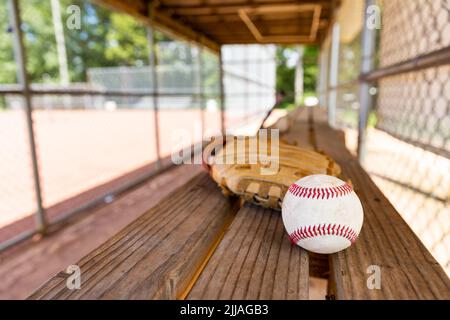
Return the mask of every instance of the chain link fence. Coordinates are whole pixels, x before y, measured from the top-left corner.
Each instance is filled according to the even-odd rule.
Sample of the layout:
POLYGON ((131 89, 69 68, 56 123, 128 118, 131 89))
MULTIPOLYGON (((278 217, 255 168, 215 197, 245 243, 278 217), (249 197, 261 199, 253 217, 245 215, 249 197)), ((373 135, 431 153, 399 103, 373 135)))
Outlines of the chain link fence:
MULTIPOLYGON (((0 57, 1 66, 12 70, 11 77, 0 82, 0 248, 4 249, 37 233, 34 215, 38 208, 30 152, 34 147, 37 154, 37 173, 45 219, 49 224, 58 223, 91 206, 113 201, 117 194, 170 166, 173 152, 198 144, 212 136, 220 133, 223 117, 226 129, 246 128, 253 134, 275 100, 275 63, 272 46, 226 46, 222 48, 225 104, 221 107, 220 60, 217 54, 195 44, 173 39, 157 31, 153 32, 126 15, 110 11, 86 1, 59 1, 64 20, 67 6, 75 4, 81 8, 81 28, 72 30, 63 23, 69 82, 63 84, 55 35, 49 0, 41 1, 19 1, 28 71, 30 75, 31 117, 35 144, 31 148, 27 130, 25 92, 15 76, 18 65, 14 60, 17 51, 12 44, 14 39, 20 39, 13 23, 0 18, 2 53, 0 57), (47 43, 46 62, 40 62, 35 46, 40 43, 47 43), (151 67, 149 36, 154 38, 156 65, 151 67), (39 28, 38 23, 43 23, 46 28, 39 28)), ((1 12, 10 12, 5 0, 0 0, 1 12)))
MULTIPOLYGON (((376 128, 369 134, 367 148, 372 151, 367 158, 366 167, 380 186, 385 190, 389 198, 412 228, 439 262, 450 272, 450 138, 450 65, 446 64, 386 77, 378 81, 379 93, 375 108, 377 120, 376 128)), ((450 3, 444 0, 426 1, 415 1, 395 0, 379 2, 383 9, 379 60, 380 68, 403 62, 450 47, 450 3)))
MULTIPOLYGON (((376 36, 376 52, 371 58, 375 66, 375 71, 386 69, 395 70, 399 64, 406 63, 414 66, 382 76, 376 81, 370 83, 372 111, 369 117, 363 165, 377 184, 434 256, 450 275, 450 209, 449 205, 450 189, 450 68, 449 62, 438 63, 426 68, 419 69, 419 58, 448 50, 450 43, 450 3, 445 0, 426 1, 388 0, 374 2, 377 12, 381 13, 381 24, 376 36)), ((321 78, 319 89, 322 104, 335 109, 335 125, 345 131, 348 148, 357 155, 358 117, 361 113, 361 84, 359 77, 362 55, 362 41, 365 12, 364 1, 343 1, 335 19, 339 30, 337 49, 337 81, 330 86, 333 50, 332 31, 322 48, 321 78), (349 16, 359 16, 350 27, 346 21, 349 16)))
POLYGON ((247 134, 256 132, 267 113, 271 109, 275 103, 275 82, 276 80, 275 45, 233 45, 231 46, 224 46, 223 52, 224 70, 225 96, 226 106, 227 106, 225 119, 227 128, 231 134, 247 134))

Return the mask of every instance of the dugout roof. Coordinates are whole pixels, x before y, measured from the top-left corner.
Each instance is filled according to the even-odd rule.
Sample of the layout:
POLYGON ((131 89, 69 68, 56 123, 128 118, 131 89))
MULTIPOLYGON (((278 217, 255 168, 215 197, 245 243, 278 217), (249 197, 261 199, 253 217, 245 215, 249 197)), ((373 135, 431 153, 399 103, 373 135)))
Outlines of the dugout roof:
POLYGON ((283 44, 320 44, 323 40, 331 23, 334 10, 339 4, 340 0, 197 0, 160 0, 156 1, 144 0, 94 0, 94 2, 122 12, 128 13, 146 24, 152 24, 166 32, 185 39, 199 43, 217 52, 222 44, 262 44, 266 43, 283 44))

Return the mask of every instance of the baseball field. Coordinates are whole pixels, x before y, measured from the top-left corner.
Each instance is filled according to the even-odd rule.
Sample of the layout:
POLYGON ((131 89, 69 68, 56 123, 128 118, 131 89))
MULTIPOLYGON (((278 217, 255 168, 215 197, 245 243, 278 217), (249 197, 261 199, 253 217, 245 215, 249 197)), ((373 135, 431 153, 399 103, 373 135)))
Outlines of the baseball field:
MULTIPOLYGON (((33 112, 33 120, 44 207, 49 207, 157 160, 155 132, 154 112, 150 110, 126 110, 104 111, 89 110, 70 111, 56 110, 47 111, 39 110, 33 112)), ((25 116, 22 111, 2 111, 0 117, 0 228, 33 213, 36 209, 32 169, 25 116)), ((159 125, 160 133, 159 142, 161 157, 167 157, 182 143, 196 142, 201 140, 201 111, 197 109, 188 110, 160 110, 159 115, 159 125)), ((205 133, 213 134, 215 129, 220 127, 220 117, 218 112, 205 111, 205 133)))

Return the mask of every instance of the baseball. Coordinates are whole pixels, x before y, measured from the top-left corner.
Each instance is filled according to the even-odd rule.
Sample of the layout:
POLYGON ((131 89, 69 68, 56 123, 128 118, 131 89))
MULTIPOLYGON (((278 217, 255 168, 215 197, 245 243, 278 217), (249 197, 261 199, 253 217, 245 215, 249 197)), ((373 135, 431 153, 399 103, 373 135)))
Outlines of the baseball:
POLYGON ((311 252, 326 254, 334 253, 345 249, 355 242, 363 224, 363 210, 360 200, 349 184, 333 176, 317 174, 304 177, 290 186, 283 200, 282 207, 282 217, 285 228, 289 235, 290 241, 311 252))

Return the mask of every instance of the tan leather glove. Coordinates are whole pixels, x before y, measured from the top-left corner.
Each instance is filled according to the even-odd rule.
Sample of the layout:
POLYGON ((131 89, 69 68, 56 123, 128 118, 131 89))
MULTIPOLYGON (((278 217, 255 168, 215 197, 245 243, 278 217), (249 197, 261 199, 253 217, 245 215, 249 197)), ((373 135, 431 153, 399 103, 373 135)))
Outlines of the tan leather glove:
POLYGON ((229 137, 224 141, 213 141, 204 149, 203 158, 205 165, 213 179, 217 182, 222 189, 223 193, 227 195, 234 194, 239 196, 245 200, 262 206, 280 210, 283 197, 290 185, 302 177, 313 174, 326 174, 336 176, 340 175, 341 171, 340 167, 328 156, 320 153, 281 142, 272 144, 269 138, 266 143, 259 144, 258 136, 251 137, 229 137))

